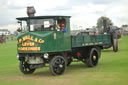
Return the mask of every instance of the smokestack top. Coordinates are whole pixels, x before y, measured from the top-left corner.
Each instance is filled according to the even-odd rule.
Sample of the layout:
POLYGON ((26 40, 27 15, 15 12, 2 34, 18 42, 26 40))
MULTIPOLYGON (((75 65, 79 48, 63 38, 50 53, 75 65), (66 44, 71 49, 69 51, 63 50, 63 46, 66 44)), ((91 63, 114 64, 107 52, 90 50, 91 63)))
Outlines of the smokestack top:
POLYGON ((27 13, 28 17, 33 17, 36 12, 36 11, 34 7, 35 6, 28 6, 27 9, 27 13))

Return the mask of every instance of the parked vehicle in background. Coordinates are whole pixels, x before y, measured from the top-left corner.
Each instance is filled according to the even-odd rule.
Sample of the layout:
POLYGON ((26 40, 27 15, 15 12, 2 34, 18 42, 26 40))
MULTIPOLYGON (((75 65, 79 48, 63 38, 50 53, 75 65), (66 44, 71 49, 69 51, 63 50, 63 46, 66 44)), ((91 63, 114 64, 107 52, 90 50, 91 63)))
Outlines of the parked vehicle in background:
POLYGON ((4 34, 3 34, 1 35, 0 36, 0 42, 1 44, 6 43, 6 38, 4 34))

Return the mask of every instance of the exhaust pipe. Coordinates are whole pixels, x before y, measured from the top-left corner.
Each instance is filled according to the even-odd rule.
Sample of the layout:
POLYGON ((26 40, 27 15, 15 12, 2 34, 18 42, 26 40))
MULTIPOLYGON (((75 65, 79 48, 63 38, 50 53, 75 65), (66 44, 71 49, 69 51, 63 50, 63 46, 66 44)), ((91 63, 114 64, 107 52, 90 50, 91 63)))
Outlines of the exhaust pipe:
POLYGON ((27 13, 28 17, 33 17, 36 12, 36 11, 34 7, 35 6, 28 6, 27 9, 27 13))

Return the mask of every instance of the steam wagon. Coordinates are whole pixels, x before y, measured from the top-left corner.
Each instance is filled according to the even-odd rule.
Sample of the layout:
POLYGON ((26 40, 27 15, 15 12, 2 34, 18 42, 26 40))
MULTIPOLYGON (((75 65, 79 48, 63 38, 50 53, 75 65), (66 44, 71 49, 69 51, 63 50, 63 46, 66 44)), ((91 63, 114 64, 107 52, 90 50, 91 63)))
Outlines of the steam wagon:
POLYGON ((104 49, 104 47, 109 47, 113 46, 114 47, 114 51, 117 51, 117 38, 114 38, 110 36, 112 35, 108 33, 100 34, 89 34, 82 32, 78 34, 72 35, 70 31, 70 16, 32 16, 30 17, 24 17, 16 18, 18 21, 21 27, 20 28, 20 32, 21 32, 17 38, 17 58, 18 58, 20 62, 19 67, 20 67, 20 71, 25 74, 30 74, 34 72, 37 68, 45 67, 46 64, 49 64, 49 68, 51 73, 54 75, 60 75, 64 73, 66 69, 66 67, 70 65, 73 60, 74 59, 78 59, 78 60, 83 62, 83 63, 87 64, 88 67, 93 67, 97 66, 101 53, 101 49, 104 49))

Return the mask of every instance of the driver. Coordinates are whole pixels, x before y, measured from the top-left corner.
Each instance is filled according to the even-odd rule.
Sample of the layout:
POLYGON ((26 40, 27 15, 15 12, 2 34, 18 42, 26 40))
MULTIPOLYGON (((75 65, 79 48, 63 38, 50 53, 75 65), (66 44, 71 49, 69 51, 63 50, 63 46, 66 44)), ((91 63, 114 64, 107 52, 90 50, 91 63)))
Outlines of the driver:
POLYGON ((68 30, 66 29, 64 24, 60 24, 60 31, 62 32, 66 32, 68 30))

